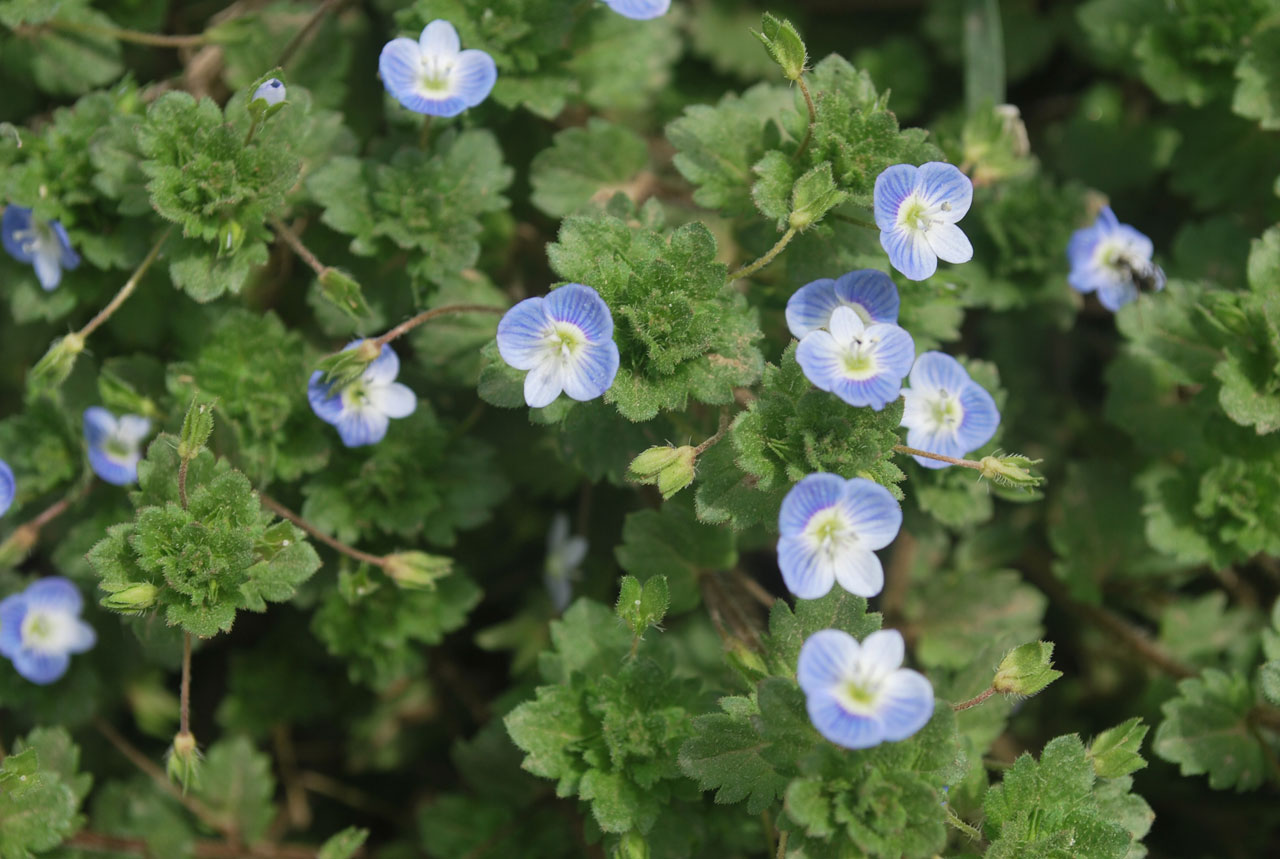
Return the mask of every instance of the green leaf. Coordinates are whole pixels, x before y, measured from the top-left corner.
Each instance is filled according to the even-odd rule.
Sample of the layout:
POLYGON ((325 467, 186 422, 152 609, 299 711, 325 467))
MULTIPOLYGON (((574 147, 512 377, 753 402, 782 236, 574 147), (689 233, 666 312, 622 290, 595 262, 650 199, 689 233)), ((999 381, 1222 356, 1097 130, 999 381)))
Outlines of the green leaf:
POLYGON ((1237 114, 1258 121, 1262 128, 1274 130, 1280 127, 1280 59, 1280 27, 1273 26, 1252 34, 1249 41, 1249 50, 1244 53, 1234 71, 1238 82, 1231 107, 1237 114))
POLYGON ((565 129, 556 135, 551 147, 540 152, 530 165, 533 203, 544 212, 555 217, 562 217, 575 211, 594 199, 605 200, 615 192, 624 190, 625 186, 648 163, 648 152, 643 139, 627 128, 593 117, 585 127, 565 129))
POLYGON ((1266 772, 1265 751, 1249 729, 1247 719, 1253 704, 1253 692, 1245 677, 1208 668, 1201 676, 1183 680, 1178 683, 1178 695, 1162 704, 1163 720, 1157 728, 1152 747, 1156 754, 1165 760, 1178 764, 1183 776, 1208 774, 1210 788, 1221 790, 1234 787, 1238 791, 1253 789, 1262 783, 1266 772))
POLYGON ((802 644, 815 632, 825 629, 837 629, 848 633, 860 641, 881 627, 882 617, 877 613, 868 613, 866 600, 837 587, 825 596, 815 600, 799 600, 793 611, 784 600, 778 599, 769 613, 769 634, 766 640, 766 654, 773 672, 784 676, 793 676, 802 644))
POLYGON ((1139 717, 1134 717, 1113 728, 1107 729, 1097 736, 1089 746, 1088 755, 1095 773, 1102 778, 1115 778, 1126 775, 1148 766, 1146 762, 1139 753, 1142 741, 1149 729, 1139 717))
POLYGON ((317 853, 316 859, 351 859, 364 844, 370 833, 368 829, 353 826, 349 826, 326 840, 317 853))
POLYGON ((237 737, 219 741, 209 748, 204 760, 200 779, 195 788, 195 795, 230 825, 251 845, 263 838, 276 812, 272 799, 275 789, 270 758, 255 749, 249 738, 237 737))
POLYGON ((621 544, 614 551, 620 566, 643 582, 661 576, 670 586, 671 610, 676 613, 687 611, 700 603, 699 578, 703 573, 730 570, 738 564, 734 535, 725 529, 703 525, 697 521, 687 503, 667 503, 658 511, 646 510, 629 513, 623 525, 621 544))
POLYGON ((615 608, 615 615, 630 627, 635 636, 640 637, 651 627, 658 627, 665 616, 670 603, 670 595, 666 577, 659 575, 650 577, 643 585, 632 575, 622 577, 619 594, 615 608))
POLYGON ((790 227, 803 231, 822 220, 826 213, 846 200, 846 193, 837 187, 833 178, 831 164, 827 162, 823 162, 808 171, 797 179, 792 190, 789 223, 790 227))
POLYGON ((0 855, 6 859, 28 859, 34 851, 44 852, 57 846, 79 829, 84 820, 77 814, 82 799, 89 789, 91 776, 77 774, 79 752, 63 728, 37 730, 15 743, 13 752, 0 763, 0 855))

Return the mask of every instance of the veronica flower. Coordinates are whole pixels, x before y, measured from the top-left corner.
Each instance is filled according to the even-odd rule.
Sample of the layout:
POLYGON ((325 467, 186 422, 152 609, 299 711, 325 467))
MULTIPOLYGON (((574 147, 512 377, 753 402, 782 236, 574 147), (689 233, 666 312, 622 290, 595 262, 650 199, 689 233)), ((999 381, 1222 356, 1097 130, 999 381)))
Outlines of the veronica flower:
POLYGON ((814 330, 828 327, 834 309, 845 305, 855 311, 864 324, 897 322, 900 303, 897 289, 888 275, 876 269, 863 269, 850 272, 837 279, 819 279, 805 285, 795 292, 788 301, 785 315, 790 332, 799 340, 814 330))
POLYGON ((403 37, 394 39, 384 46, 379 61, 379 72, 387 91, 405 107, 415 112, 434 116, 451 117, 484 101, 495 85, 497 74, 495 63, 488 53, 477 49, 461 50, 458 32, 449 21, 438 19, 430 22, 423 30, 418 41, 403 37))
MULTIPOLYGON (((993 436, 1000 422, 1000 415, 991 395, 971 379, 960 363, 950 356, 940 352, 932 351, 921 355, 916 360, 909 377, 910 387, 903 392, 905 401, 902 425, 908 428, 907 442, 908 446, 956 458, 960 458, 986 444, 993 436)), ((915 460, 926 468, 947 468, 949 463, 917 456, 915 460)))
POLYGON ((871 633, 860 643, 845 631, 827 629, 816 632, 802 645, 797 668, 797 680, 806 697, 810 721, 822 736, 840 746, 853 749, 869 748, 887 741, 900 741, 919 731, 931 719, 934 709, 934 697, 931 683, 915 670, 901 668, 904 657, 904 640, 897 630, 882 630, 871 633))
POLYGON ((1140 287, 1157 291, 1165 286, 1165 275, 1161 268, 1152 262, 1153 244, 1149 238, 1128 224, 1121 224, 1109 206, 1102 209, 1093 225, 1076 231, 1068 243, 1067 254, 1071 267, 1068 283, 1080 293, 1097 292, 1100 303, 1113 312, 1137 298, 1140 287))
POLYGON ((41 286, 47 291, 55 289, 60 283, 63 269, 73 270, 80 264, 80 257, 72 248, 66 230, 57 220, 47 222, 35 217, 31 209, 10 204, 5 208, 3 218, 0 222, 0 238, 7 253, 21 263, 33 265, 41 286))
POLYGON ((619 368, 619 351, 613 339, 613 322, 609 308, 593 288, 570 282, 545 296, 525 299, 510 309, 498 324, 497 343, 502 360, 517 370, 528 370, 523 394, 530 407, 546 407, 563 392, 576 401, 587 401, 600 396, 611 386, 619 368))
POLYGON ((639 20, 648 20, 662 16, 669 10, 672 0, 603 0, 614 11, 628 18, 639 20))
POLYGON ((902 521, 901 507, 886 488, 870 480, 862 478, 845 479, 831 473, 817 473, 806 476, 790 490, 782 503, 779 518, 778 562, 785 584, 796 597, 807 599, 823 597, 837 581, 846 590, 861 597, 873 597, 881 591, 884 581, 883 568, 874 551, 886 547, 898 534, 902 521))
POLYGON ((891 323, 865 323, 853 308, 841 305, 830 314, 829 330, 814 330, 804 336, 796 350, 796 358, 808 379, 820 389, 832 392, 852 406, 870 406, 877 411, 899 397, 902 380, 910 370, 914 356, 914 342, 905 330, 891 323))
POLYGON ((261 99, 267 102, 268 106, 273 106, 284 101, 286 97, 287 91, 283 83, 275 78, 271 78, 259 86, 252 95, 250 102, 261 99))
POLYGON ((105 408, 95 406, 86 409, 83 415, 84 434, 88 447, 90 464, 94 472, 103 480, 114 485, 127 485, 137 481, 137 465, 141 458, 141 446, 151 428, 150 419, 135 415, 125 415, 118 419, 105 408))
POLYGON ((579 567, 587 554, 588 542, 585 537, 578 535, 570 536, 569 516, 563 512, 557 512, 553 518, 547 541, 547 552, 544 568, 544 580, 548 593, 557 612, 562 612, 569 606, 572 596, 573 582, 580 577, 579 567))
POLYGON ((15 494, 15 479, 11 467, 4 461, 0 459, 0 515, 4 514, 12 504, 15 494))
POLYGON ((93 647, 96 641, 95 630, 79 618, 83 605, 81 594, 69 580, 61 577, 47 577, 32 583, 24 592, 10 596, 0 602, 0 655, 10 660, 20 675, 31 682, 43 685, 59 679, 69 667, 70 654, 83 652, 93 647))
MULTIPOLYGON (((403 384, 395 382, 399 369, 399 358, 389 345, 383 345, 379 354, 357 379, 339 388, 335 384, 324 382, 324 371, 314 371, 308 384, 308 399, 315 414, 336 428, 345 446, 354 447, 375 444, 384 438, 389 426, 389 418, 404 418, 416 411, 417 399, 413 391, 403 384)), ((356 348, 365 341, 355 340, 345 346, 344 351, 356 348)))
POLYGON ((911 280, 925 280, 936 272, 938 258, 951 263, 962 263, 972 259, 973 251, 969 240, 956 224, 970 209, 973 189, 970 179, 953 165, 941 162, 928 162, 918 168, 907 164, 892 165, 877 177, 873 194, 875 221, 881 232, 880 241, 894 267, 911 280))

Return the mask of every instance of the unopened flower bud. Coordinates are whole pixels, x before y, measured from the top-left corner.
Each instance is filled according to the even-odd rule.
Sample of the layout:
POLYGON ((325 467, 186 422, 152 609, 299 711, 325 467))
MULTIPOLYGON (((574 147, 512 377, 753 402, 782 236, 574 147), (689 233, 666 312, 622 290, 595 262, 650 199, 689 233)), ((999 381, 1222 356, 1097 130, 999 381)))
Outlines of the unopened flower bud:
POLYGON ((1035 641, 1020 646, 1009 652, 1000 663, 992 685, 996 692, 1024 697, 1035 695, 1063 674, 1053 668, 1051 659, 1054 648, 1053 642, 1035 641))
POLYGON ((669 445, 663 445, 649 448, 634 458, 628 468, 629 477, 635 480, 657 476, 659 472, 677 459, 679 455, 677 449, 669 445))
POLYGON ((166 767, 167 776, 175 783, 180 785, 185 796, 191 785, 198 783, 200 772, 200 762, 201 756, 194 735, 187 731, 176 734, 169 751, 166 767))
POLYGON ((85 342, 83 337, 75 333, 70 333, 54 341, 46 353, 32 369, 30 376, 33 383, 40 387, 56 388, 62 384, 73 370, 77 356, 84 350, 85 342))
POLYGON ((434 589, 436 581, 450 574, 452 570, 453 560, 447 557, 434 555, 419 551, 409 551, 389 555, 384 558, 384 571, 402 588, 421 588, 434 589))
POLYGON ((628 469, 628 476, 632 481, 643 484, 656 484, 662 492, 664 499, 668 499, 691 483, 694 479, 697 454, 696 448, 687 445, 678 448, 668 445, 651 447, 634 458, 628 469))
POLYGON ((124 613, 141 613, 153 607, 156 603, 159 590, 155 585, 147 583, 138 583, 126 587, 108 595, 101 600, 101 604, 108 609, 124 613))
POLYGON ((1043 460, 1029 458, 1018 454, 1010 454, 999 456, 987 456, 980 461, 982 477, 1003 486, 1017 488, 1032 488, 1043 482, 1044 478, 1030 472, 1029 467, 1039 463, 1043 460))
POLYGON ((245 236, 245 230, 237 221, 227 221, 220 227, 217 248, 217 255, 221 257, 233 255, 242 246, 245 236))
POLYGON ((282 103, 286 99, 287 89, 279 79, 273 78, 261 84, 255 91, 250 102, 261 100, 265 101, 269 107, 282 103))
POLYGON ((650 859, 651 852, 645 837, 635 830, 631 830, 620 838, 617 845, 612 854, 615 859, 650 859))

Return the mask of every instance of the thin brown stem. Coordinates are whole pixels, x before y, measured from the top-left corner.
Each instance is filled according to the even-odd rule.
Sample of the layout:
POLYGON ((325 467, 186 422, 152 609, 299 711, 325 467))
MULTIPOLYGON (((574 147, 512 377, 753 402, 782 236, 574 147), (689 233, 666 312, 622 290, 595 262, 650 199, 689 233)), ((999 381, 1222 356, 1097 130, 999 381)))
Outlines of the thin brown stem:
POLYGON ((155 47, 182 48, 190 48, 204 46, 209 40, 208 34, 180 35, 155 34, 111 26, 103 26, 80 21, 55 20, 46 24, 49 28, 66 32, 75 32, 105 36, 124 42, 155 47))
POLYGON ((398 823, 404 823, 403 816, 383 803, 379 799, 330 776, 318 772, 305 770, 297 772, 297 780, 300 787, 309 792, 335 800, 353 809, 377 816, 398 823))
POLYGON ((932 459, 977 470, 983 470, 981 463, 971 460, 956 458, 914 448, 903 445, 896 445, 892 448, 895 452, 932 459))
POLYGON ((695 449, 695 457, 701 456, 705 451, 720 441, 725 436, 730 424, 729 415, 727 411, 721 413, 718 429, 716 433, 698 445, 695 449))
POLYGON ((808 112, 809 120, 804 138, 793 156, 797 160, 801 158, 806 151, 811 141, 817 118, 816 108, 808 87, 802 74, 796 81, 805 100, 808 112))
POLYGON ((327 268, 301 241, 295 232, 279 218, 271 219, 271 227, 281 239, 285 241, 298 257, 315 272, 317 276, 323 275, 327 268))
POLYGON ((186 486, 188 474, 189 460, 183 458, 180 462, 178 474, 178 487, 181 505, 184 510, 188 509, 189 504, 186 486))
POLYGON ((293 511, 269 496, 259 492, 259 500, 262 505, 337 551, 359 561, 385 569, 387 562, 384 557, 373 555, 354 548, 325 533, 293 511))
POLYGON ((172 231, 172 227, 168 227, 156 242, 138 267, 108 304, 76 334, 84 340, 106 321, 130 296, 135 290, 143 277, 158 257, 163 246, 172 231))
POLYGON ((994 695, 995 691, 994 687, 989 687, 976 696, 966 701, 952 705, 953 711, 958 712, 978 706, 994 695))
POLYGON ((180 734, 190 734, 190 695, 192 638, 190 633, 184 633, 183 646, 182 672, 180 690, 180 734))
MULTIPOLYGON (((247 849, 225 842, 202 839, 194 841, 191 854, 200 859, 243 859, 247 857, 259 857, 263 859, 315 859, 317 853, 315 848, 301 846, 261 844, 247 849)), ((114 836, 87 830, 83 830, 65 841, 63 845, 89 852, 123 852, 145 857, 150 857, 154 855, 148 842, 144 839, 114 836)))
POLYGON ((277 66, 285 67, 294 55, 307 40, 328 14, 336 12, 347 0, 325 0, 291 39, 282 52, 276 63, 277 66))
POLYGON ((799 231, 796 227, 789 227, 788 229, 774 246, 759 259, 733 272, 728 275, 728 282, 732 283, 740 279, 748 277, 771 263, 791 241, 799 231))
POLYGON ((435 318, 446 315, 465 313, 486 313, 500 315, 507 313, 507 308, 496 307, 488 305, 478 305, 463 304, 459 305, 450 305, 425 311, 398 325, 374 340, 372 342, 378 349, 420 325, 435 318))

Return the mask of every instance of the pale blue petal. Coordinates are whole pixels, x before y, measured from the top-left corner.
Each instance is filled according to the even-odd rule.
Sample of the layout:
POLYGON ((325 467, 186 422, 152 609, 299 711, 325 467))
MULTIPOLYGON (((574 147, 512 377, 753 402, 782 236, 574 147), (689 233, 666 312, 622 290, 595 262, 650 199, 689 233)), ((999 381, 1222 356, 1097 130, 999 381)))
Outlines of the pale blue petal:
POLYGON ((879 342, 874 353, 875 359, 882 370, 882 374, 894 378, 898 384, 909 374, 915 360, 915 350, 914 341, 906 330, 894 324, 888 323, 877 323, 867 327, 867 335, 878 338, 879 342))
POLYGON ((137 481, 137 464, 141 456, 135 453, 120 460, 109 455, 100 446, 89 446, 88 455, 91 468, 98 477, 109 484, 120 486, 128 485, 137 481))
POLYGON ((863 308, 873 322, 896 323, 900 307, 900 301, 898 291, 891 278, 884 272, 874 269, 863 269, 847 273, 835 281, 835 295, 840 302, 847 304, 855 304, 863 308))
POLYGON ((778 565, 785 585, 792 594, 801 599, 816 599, 828 594, 836 580, 836 572, 831 565, 814 553, 807 538, 797 536, 784 536, 779 539, 777 546, 778 565))
POLYGON ((1112 231, 1114 236, 1119 236, 1125 243, 1130 256, 1149 263, 1154 251, 1154 246, 1151 239, 1130 225, 1120 224, 1112 231))
POLYGON ((116 437, 122 442, 135 448, 139 447, 151 431, 151 421, 146 417, 135 415, 124 415, 119 419, 116 437))
POLYGON ((32 213, 31 209, 10 204, 4 210, 3 217, 0 221, 0 238, 3 242, 4 249, 17 261, 29 265, 32 261, 32 254, 23 248, 23 244, 16 236, 17 232, 31 229, 32 213))
POLYGON ((612 385, 619 368, 620 357, 617 345, 611 339, 601 343, 591 344, 581 347, 573 359, 566 365, 562 374, 562 382, 565 393, 571 398, 578 401, 588 401, 600 396, 612 385))
POLYGON ((858 660, 861 649, 860 644, 849 633, 836 629, 825 629, 816 632, 804 641, 798 658, 797 669, 797 683, 807 695, 829 690, 847 680, 858 660))
POLYGON ((889 741, 898 741, 913 735, 928 723, 934 713, 934 696, 931 684, 924 676, 910 669, 900 669, 889 676, 881 687, 877 716, 882 726, 884 738, 889 741))
POLYGON ((671 0, 603 0, 614 11, 626 17, 637 20, 648 20, 662 16, 669 10, 671 0))
POLYGON ((613 337, 613 321, 608 306, 593 288, 578 283, 570 283, 555 289, 545 297, 545 312, 550 319, 573 324, 582 330, 591 342, 602 342, 613 337))
POLYGON ((898 535, 902 522, 902 512, 899 503, 885 487, 874 481, 863 478, 853 478, 846 483, 841 494, 841 506, 845 510, 858 537, 859 544, 870 550, 885 548, 898 535))
POLYGON ((75 615, 79 615, 83 607, 83 599, 79 590, 66 577, 52 576, 39 579, 30 585, 24 592, 29 608, 50 611, 63 612, 75 615))
POLYGON ((929 351, 918 356, 910 372, 909 381, 912 389, 930 395, 936 392, 947 392, 955 396, 972 383, 967 371, 954 357, 938 351, 929 351))
POLYGON ((63 651, 50 653, 24 649, 15 654, 12 658, 13 665, 19 674, 30 682, 39 685, 47 685, 61 678, 67 671, 70 661, 69 655, 63 651))
POLYGON ((0 459, 0 515, 4 514, 11 506, 15 496, 16 486, 15 476, 10 466, 4 461, 0 459))
POLYGON ((349 409, 338 418, 335 425, 341 439, 346 447, 351 448, 376 444, 384 438, 388 430, 389 422, 388 416, 372 409, 361 410, 349 409))
POLYGON ((1108 234, 1117 229, 1120 225, 1118 219, 1109 205, 1103 207, 1099 212, 1095 222, 1095 227, 1101 234, 1108 234))
POLYGON ((917 173, 918 189, 925 201, 935 206, 945 203, 951 208, 939 213, 939 217, 950 223, 960 220, 968 211, 972 203, 973 189, 971 180, 954 165, 943 162, 929 162, 920 166, 917 173))
POLYGON ((531 370, 541 362, 547 354, 545 339, 551 323, 546 314, 542 296, 522 300, 505 313, 498 325, 496 337, 499 354, 508 365, 519 370, 531 370))
POLYGON ((59 241, 60 249, 60 259, 61 267, 67 270, 73 270, 78 267, 81 259, 72 247, 69 236, 60 221, 55 220, 49 223, 59 241))
POLYGON ((525 380, 524 394, 527 405, 536 408, 545 407, 555 400, 563 390, 563 384, 560 363, 553 358, 548 358, 530 370, 525 380))
POLYGON ((1121 283, 1106 283, 1100 284, 1097 291, 1099 302, 1107 309, 1113 312, 1117 311, 1123 306, 1137 299, 1139 293, 1137 288, 1131 281, 1121 283))
MULTIPOLYGON (((934 434, 922 428, 909 428, 907 436, 907 446, 954 458, 962 458, 966 452, 956 437, 955 433, 940 431, 934 434)), ((926 468, 939 469, 950 467, 951 464, 934 459, 912 455, 917 463, 926 468)))
POLYGON ((444 117, 453 117, 463 112, 468 106, 465 100, 459 96, 453 95, 446 97, 428 96, 416 91, 406 90, 396 95, 397 99, 402 106, 414 112, 426 115, 444 117))
POLYGON ((1097 245, 1101 238, 1097 227, 1087 227, 1075 231, 1069 241, 1067 248, 1067 255, 1071 270, 1069 281, 1072 287, 1080 292, 1089 293, 1098 287, 1093 275, 1093 259, 1097 245))
POLYGON ((824 278, 809 283, 797 290, 788 300, 785 313, 785 317, 790 331, 795 338, 801 339, 810 332, 826 327, 832 312, 840 303, 835 291, 836 280, 824 278))
MULTIPOLYGON (((362 379, 370 385, 383 385, 391 383, 397 378, 400 367, 400 363, 397 354, 389 345, 383 345, 377 358, 369 364, 362 375, 362 379)), ((355 348, 349 345, 348 349, 355 348)))
POLYGON ((344 408, 340 394, 331 394, 333 385, 325 383, 323 379, 325 374, 321 371, 314 371, 308 383, 308 400, 314 413, 324 421, 330 424, 336 424, 344 408))
POLYGON ((861 642, 862 654, 862 663, 875 665, 884 674, 888 674, 900 668, 905 658, 905 643, 900 631, 893 629, 883 629, 872 632, 861 642))
POLYGON ((92 626, 76 617, 72 622, 70 640, 66 642, 66 652, 75 654, 85 652, 95 646, 97 640, 95 631, 92 626))
POLYGON ((420 35, 419 43, 422 53, 430 56, 453 57, 459 54, 461 46, 460 39, 455 27, 448 20, 436 19, 427 24, 420 35))
POLYGON ((60 283, 62 275, 61 264, 61 252, 59 247, 50 245, 43 245, 38 247, 33 255, 32 263, 38 280, 45 291, 50 291, 56 288, 60 283))
POLYGON ((384 386, 371 386, 368 390, 368 400, 370 407, 382 413, 390 418, 404 418, 415 412, 418 402, 416 395, 411 389, 401 383, 392 383, 384 386))
POLYGON ((117 426, 117 420, 111 412, 101 406, 94 406, 86 409, 83 415, 84 436, 90 448, 100 446, 115 430, 117 426))
POLYGON ((891 265, 910 280, 921 281, 931 277, 937 270, 937 256, 920 231, 897 227, 880 233, 881 244, 888 255, 891 265))
POLYGON ((880 411, 889 403, 897 399, 901 394, 901 377, 890 374, 882 374, 865 380, 856 380, 845 378, 834 378, 829 390, 849 405, 860 407, 870 407, 876 411, 880 411))
POLYGON ((11 595, 0 602, 0 655, 10 659, 22 649, 21 633, 22 625, 28 611, 28 604, 24 595, 20 593, 11 595))
POLYGON ((382 50, 379 60, 379 74, 387 91, 398 99, 415 91, 423 72, 419 45, 411 39, 401 37, 394 39, 386 44, 382 50))
POLYGON ((454 94, 470 107, 475 107, 486 99, 496 83, 497 71, 494 61, 488 53, 475 49, 468 49, 459 55, 451 74, 451 82, 454 94))
POLYGON ((882 591, 884 584, 884 574, 882 564, 873 551, 856 548, 842 556, 835 568, 835 578, 842 588, 852 594, 866 598, 874 597, 882 591))
POLYGON ((853 714, 846 711, 830 692, 815 692, 807 697, 807 708, 812 724, 822 736, 834 744, 851 749, 863 749, 876 746, 884 740, 883 727, 878 718, 853 714))
POLYGON ((824 330, 815 330, 806 335, 800 342, 796 351, 796 360, 808 380, 818 388, 830 391, 836 383, 840 371, 842 350, 831 334, 824 330))
POLYGON ((779 515, 779 531, 784 536, 796 536, 803 532, 810 520, 816 513, 834 506, 840 501, 845 489, 846 481, 838 475, 829 473, 815 473, 806 476, 790 489, 782 503, 779 515))
POLYGON ((877 177, 873 191, 874 215, 877 226, 883 231, 890 231, 896 227, 899 212, 902 202, 916 189, 918 168, 907 164, 897 164, 889 167, 877 177))
POLYGON ((924 234, 930 248, 938 258, 952 264, 960 264, 970 261, 973 256, 973 247, 965 234, 956 224, 944 223, 935 223, 924 234))
POLYGON ((993 398, 986 390, 976 383, 970 382, 960 393, 960 404, 963 410, 963 418, 956 434, 957 443, 966 453, 977 450, 989 442, 994 435, 1000 423, 1000 416, 993 398))

